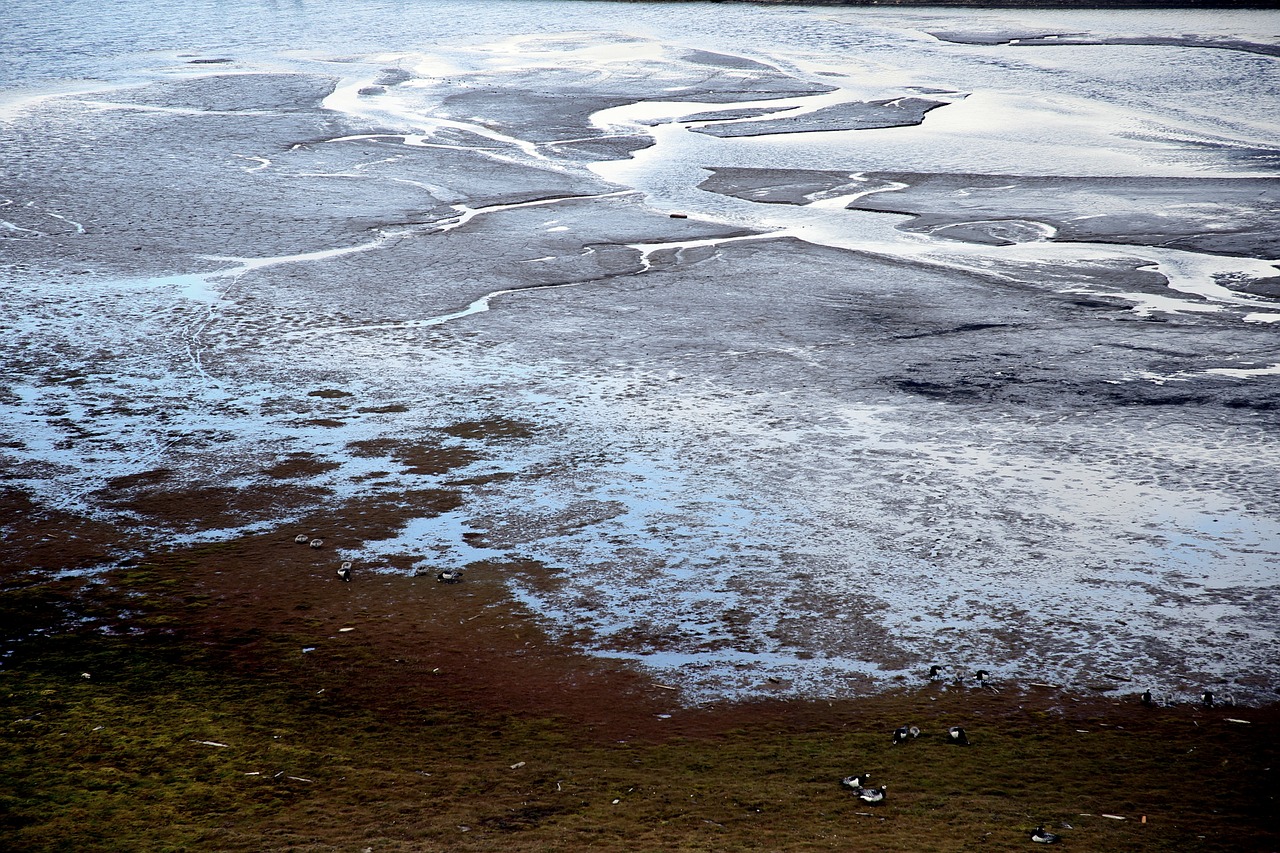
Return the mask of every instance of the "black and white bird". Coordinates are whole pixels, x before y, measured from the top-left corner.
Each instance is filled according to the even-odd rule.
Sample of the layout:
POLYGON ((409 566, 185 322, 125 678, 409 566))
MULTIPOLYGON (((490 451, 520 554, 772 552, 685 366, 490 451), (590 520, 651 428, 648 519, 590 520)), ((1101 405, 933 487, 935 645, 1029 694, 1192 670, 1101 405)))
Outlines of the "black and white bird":
POLYGON ((437 573, 436 577, 438 582, 445 583, 458 583, 462 581, 462 571, 454 569, 448 569, 437 573))
POLYGON ((1202 693, 1201 699, 1204 706, 1210 708, 1214 707, 1215 701, 1212 691, 1207 690, 1202 693))
POLYGON ((1051 844, 1060 841, 1061 836, 1047 831, 1042 825, 1030 833, 1030 840, 1037 843, 1042 843, 1051 844))
POLYGON ((978 687, 986 686, 986 680, 989 674, 989 672, 983 669, 980 669, 975 672, 974 677, 978 687))
POLYGON ((943 667, 935 664, 930 666, 929 673, 929 677, 931 680, 935 680, 941 677, 941 671, 943 667))
POLYGON ((307 534, 301 533, 294 536, 294 542, 298 544, 306 544, 310 538, 307 534))
POLYGON ((843 778, 840 783, 842 787, 852 790, 856 793, 860 793, 863 789, 862 782, 869 778, 869 774, 860 774, 862 775, 851 776, 843 778))
POLYGON ((309 546, 314 549, 322 548, 324 543, 323 539, 318 538, 314 538, 309 541, 309 546))
POLYGON ((958 726, 953 726, 948 729, 947 737, 947 741, 952 744, 966 746, 970 744, 967 734, 963 728, 958 726))
POLYGON ((350 582, 351 576, 352 563, 349 561, 344 561, 337 570, 337 574, 340 579, 345 582, 350 582))
POLYGON ((921 732, 919 728, 915 726, 902 726, 895 730, 892 737, 893 744, 903 743, 919 736, 921 732))
POLYGON ((1140 700, 1141 704, 1147 707, 1154 707, 1155 703, 1150 690, 1145 690, 1140 696, 1140 700))
POLYGON ((863 802, 869 804, 880 804, 884 802, 886 795, 887 784, 879 787, 867 787, 861 788, 858 793, 858 798, 863 802))

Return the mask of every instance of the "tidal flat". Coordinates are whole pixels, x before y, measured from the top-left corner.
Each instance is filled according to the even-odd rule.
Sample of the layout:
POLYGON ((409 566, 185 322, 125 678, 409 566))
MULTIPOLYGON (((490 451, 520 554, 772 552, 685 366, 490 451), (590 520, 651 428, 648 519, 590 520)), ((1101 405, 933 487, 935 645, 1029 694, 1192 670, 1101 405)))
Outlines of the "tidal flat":
POLYGON ((971 10, 524 2, 265 7, 247 1, 186 13, 123 2, 61 16, 20 0, 0 82, 0 460, 0 705, 0 829, 15 849, 400 850, 567 849, 1017 849, 1040 824, 1081 850, 1267 850, 1279 843, 1273 824, 1280 567, 1280 275, 1276 253, 1280 18, 1269 12, 971 10), (868 807, 838 783, 860 772, 889 787, 886 802, 868 807), (925 734, 895 747, 890 732, 909 723, 925 734), (970 732, 971 748, 944 742, 954 724, 970 732))

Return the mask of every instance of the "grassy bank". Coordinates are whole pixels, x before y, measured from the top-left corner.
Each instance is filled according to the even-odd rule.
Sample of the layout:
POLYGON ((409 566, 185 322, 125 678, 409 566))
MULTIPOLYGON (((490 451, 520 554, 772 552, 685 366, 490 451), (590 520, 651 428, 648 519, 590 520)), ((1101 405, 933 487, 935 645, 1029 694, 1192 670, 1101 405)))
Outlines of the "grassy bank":
MULTIPOLYGON (((300 653, 314 635, 282 628, 230 644, 174 626, 208 605, 188 586, 201 558, 185 556, 183 574, 162 564, 134 568, 118 587, 68 593, 55 583, 10 585, 3 599, 10 611, 67 614, 68 601, 108 611, 131 601, 133 634, 103 633, 87 611, 19 644, 0 677, 0 846, 16 851, 177 850, 777 850, 860 849, 924 851, 1025 849, 1029 830, 1042 823, 1062 833, 1067 848, 1101 851, 1263 851, 1280 846, 1275 824, 1276 709, 1150 708, 1041 690, 927 688, 848 702, 766 702, 745 706, 670 711, 669 718, 606 681, 568 706, 551 701, 485 703, 474 672, 465 691, 451 672, 432 665, 420 679, 372 639, 318 665, 324 650, 300 653), (854 772, 890 786, 886 803, 867 807, 838 786, 839 779, 854 772), (924 728, 923 737, 900 747, 890 744, 891 729, 908 721, 924 728), (967 748, 947 745, 940 734, 955 723, 966 727, 974 744, 967 748)), ((532 679, 550 667, 556 684, 591 678, 590 662, 541 641, 522 657, 532 679)), ((450 655, 466 657, 477 636, 451 612, 435 611, 456 632, 450 655)))

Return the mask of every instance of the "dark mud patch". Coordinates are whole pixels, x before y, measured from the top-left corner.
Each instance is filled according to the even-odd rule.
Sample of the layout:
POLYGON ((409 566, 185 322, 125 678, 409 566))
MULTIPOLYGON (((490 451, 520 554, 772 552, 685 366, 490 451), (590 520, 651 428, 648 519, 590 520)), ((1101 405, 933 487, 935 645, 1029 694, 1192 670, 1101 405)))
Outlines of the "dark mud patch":
POLYGON ((318 476, 341 467, 337 463, 322 459, 310 453, 301 453, 263 469, 263 473, 274 479, 297 479, 318 476))
POLYGON ((527 422, 497 417, 479 421, 469 421, 456 423, 442 430, 447 434, 464 439, 519 439, 530 438, 534 433, 534 426, 527 422))
POLYGON ((349 443, 346 448, 355 456, 367 458, 388 458, 398 463, 411 473, 427 475, 439 475, 475 462, 481 456, 475 451, 462 445, 446 446, 403 442, 393 439, 375 439, 349 443))
POLYGON ((171 529, 190 532, 234 528, 298 512, 327 496, 326 490, 283 484, 251 491, 233 486, 157 487, 145 485, 130 489, 110 488, 92 494, 98 505, 116 512, 126 512, 144 520, 172 525, 171 529))

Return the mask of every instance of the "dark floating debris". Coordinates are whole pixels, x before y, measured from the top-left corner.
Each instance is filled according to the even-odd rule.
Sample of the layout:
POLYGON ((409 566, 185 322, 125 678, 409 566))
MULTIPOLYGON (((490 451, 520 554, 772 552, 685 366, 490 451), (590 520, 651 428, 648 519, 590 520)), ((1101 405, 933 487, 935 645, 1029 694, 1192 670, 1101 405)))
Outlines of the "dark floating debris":
POLYGON ((687 219, 689 215, 682 213, 672 213, 668 216, 673 219, 687 219))
POLYGON ((948 742, 952 744, 966 746, 971 744, 964 729, 958 726, 954 726, 949 728, 947 735, 948 742))
POLYGON ((436 576, 437 581, 443 583, 458 583, 462 581, 462 574, 461 570, 451 569, 438 572, 436 576))
POLYGON ((1030 833, 1030 840, 1034 842, 1050 844, 1059 842, 1062 836, 1046 831, 1042 825, 1030 833))

